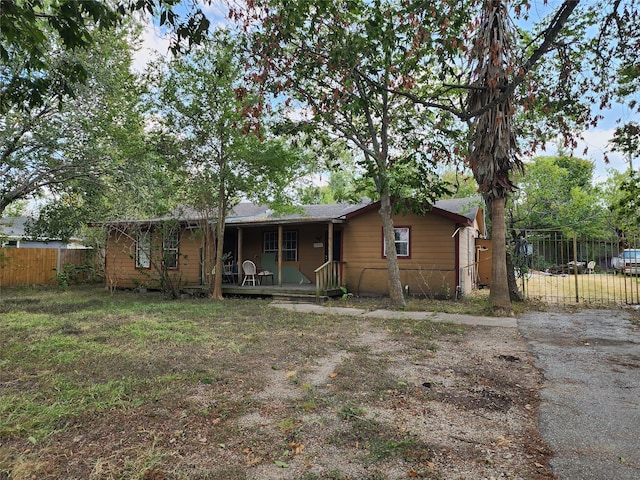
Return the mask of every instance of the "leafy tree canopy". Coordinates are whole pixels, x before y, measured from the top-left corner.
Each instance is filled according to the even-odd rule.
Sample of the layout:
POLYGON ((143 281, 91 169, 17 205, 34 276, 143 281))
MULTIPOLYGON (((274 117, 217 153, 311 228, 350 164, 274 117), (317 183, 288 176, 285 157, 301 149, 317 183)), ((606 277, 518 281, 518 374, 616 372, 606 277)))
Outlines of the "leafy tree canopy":
POLYGON ((82 63, 68 57, 65 62, 53 62, 49 54, 51 47, 59 45, 62 49, 70 51, 87 48, 93 45, 99 32, 111 29, 120 24, 134 12, 143 12, 154 16, 161 26, 169 28, 172 32, 171 51, 176 52, 189 48, 193 43, 198 43, 206 36, 209 26, 209 21, 194 1, 185 5, 179 0, 124 0, 112 2, 101 0, 0 0, 0 84, 0 113, 5 113, 10 109, 23 107, 30 108, 48 101, 53 91, 58 102, 74 91, 74 85, 87 81, 89 73, 82 63), (175 14, 175 7, 179 4, 187 12, 183 15, 175 14), (20 65, 18 72, 5 68, 5 65, 20 65))
POLYGON ((637 234, 640 223, 640 173, 633 171, 629 171, 622 173, 614 171, 604 186, 606 203, 608 209, 611 214, 614 227, 621 232, 633 232, 637 234))
MULTIPOLYGON (((281 208, 288 204, 287 194, 290 186, 298 175, 304 173, 303 164, 305 156, 282 140, 270 137, 264 105, 266 100, 258 89, 244 79, 246 61, 238 38, 220 29, 211 40, 187 55, 154 65, 148 76, 155 84, 149 96, 159 132, 171 139, 183 163, 184 186, 181 191, 189 206, 196 208, 202 214, 205 239, 207 272, 222 272, 223 247, 226 215, 242 198, 266 202, 281 208)), ((222 275, 216 275, 210 280, 212 298, 222 299, 222 275)))
POLYGON ((513 229, 557 229, 570 233, 575 232, 585 235, 599 236, 608 231, 608 227, 600 190, 592 185, 594 166, 591 161, 569 156, 558 157, 537 157, 527 164, 527 173, 519 179, 519 190, 516 195, 510 213, 509 223, 513 229))
MULTIPOLYGON (((160 186, 167 182, 166 170, 149 153, 145 140, 141 113, 138 107, 140 89, 130 70, 131 63, 128 31, 96 33, 92 50, 72 52, 53 46, 47 55, 49 64, 68 60, 83 64, 88 74, 85 83, 75 83, 76 97, 66 97, 62 105, 57 102, 58 91, 52 86, 45 90, 39 104, 10 110, 0 115, 0 213, 12 203, 37 199, 43 204, 37 229, 65 239, 74 233, 79 225, 89 220, 100 220, 107 216, 122 216, 154 210, 159 206, 155 198, 163 199, 160 186)), ((16 64, 5 63, 6 71, 20 72, 21 64, 15 56, 16 64)))

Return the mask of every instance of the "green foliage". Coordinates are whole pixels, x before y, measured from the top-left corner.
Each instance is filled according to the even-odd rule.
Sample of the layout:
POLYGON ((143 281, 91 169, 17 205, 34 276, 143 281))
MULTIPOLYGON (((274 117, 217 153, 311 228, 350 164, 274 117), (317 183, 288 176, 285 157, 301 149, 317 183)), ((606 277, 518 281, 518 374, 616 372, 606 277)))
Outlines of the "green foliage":
POLYGON ((52 98, 59 104, 74 92, 78 83, 83 84, 89 80, 90 72, 83 63, 72 59, 59 62, 49 55, 52 44, 59 45, 65 51, 91 50, 98 42, 97 38, 102 31, 112 29, 124 21, 132 13, 140 11, 153 15, 161 26, 173 31, 171 51, 176 53, 202 41, 209 27, 209 21, 199 8, 194 5, 183 6, 183 15, 174 13, 175 0, 125 0, 116 4, 99 0, 76 1, 72 0, 55 1, 41 0, 0 0, 0 75, 3 79, 3 87, 0 91, 0 116, 14 109, 29 109, 48 104, 52 98), (14 64, 18 60, 23 63, 19 75, 6 70, 5 65, 14 64))
POLYGON ((473 177, 472 173, 464 172, 460 172, 456 169, 448 169, 441 173, 442 179, 447 183, 450 193, 444 195, 444 198, 468 198, 477 195, 478 189, 477 183, 473 177))
POLYGON ((348 291, 347 287, 345 286, 340 286, 340 289, 342 293, 341 298, 344 301, 346 301, 353 297, 353 293, 348 291))
MULTIPOLYGON (((147 76, 153 86, 148 96, 150 106, 157 119, 156 137, 165 137, 170 146, 166 154, 181 158, 180 173, 182 180, 181 195, 184 203, 200 212, 203 218, 202 230, 205 236, 205 272, 222 271, 222 241, 227 213, 243 198, 270 203, 279 209, 288 204, 287 188, 304 169, 305 157, 296 149, 292 148, 283 141, 269 137, 265 107, 266 101, 257 89, 245 81, 243 50, 238 38, 225 31, 218 31, 212 40, 188 55, 153 65, 147 76)), ((212 279, 206 279, 211 284, 213 296, 221 297, 221 276, 217 275, 212 279)))
MULTIPOLYGON (((139 87, 129 69, 131 63, 129 33, 124 31, 94 32, 93 47, 90 51, 67 52, 54 44, 47 54, 52 63, 70 58, 83 64, 88 74, 87 84, 75 83, 75 97, 67 96, 61 106, 56 104, 54 90, 49 91, 46 98, 36 106, 11 110, 0 117, 0 164, 3 174, 0 178, 0 212, 15 202, 22 202, 35 198, 44 198, 39 220, 33 225, 32 233, 67 239, 77 231, 79 226, 90 220, 127 216, 133 212, 152 210, 155 204, 150 197, 167 198, 156 180, 160 171, 165 171, 149 153, 144 136, 142 116, 139 107, 139 87)), ((11 75, 20 73, 20 64, 5 64, 11 75)))
POLYGON ((621 152, 625 154, 629 163, 629 170, 633 170, 633 159, 640 156, 640 125, 634 122, 629 122, 615 129, 613 138, 609 142, 613 151, 621 152))
POLYGON ((338 416, 341 420, 345 420, 362 419, 366 414, 366 410, 362 407, 355 405, 349 404, 343 406, 338 412, 338 416))
POLYGON ((629 170, 626 174, 617 176, 614 180, 617 184, 615 189, 616 195, 610 198, 609 208, 612 212, 616 226, 621 230, 625 232, 636 232, 640 226, 640 173, 629 170))
POLYGON ((510 223, 513 229, 557 229, 569 234, 576 233, 587 236, 597 236, 605 234, 608 227, 600 190, 592 185, 594 164, 588 160, 567 156, 559 157, 537 157, 530 163, 526 165, 526 173, 519 178, 519 191, 515 194, 513 205, 510 211, 510 223))
POLYGON ((341 139, 358 152, 356 161, 362 177, 371 181, 365 185, 374 186, 374 200, 378 200, 383 194, 410 199, 413 207, 431 203, 443 192, 442 185, 434 171, 434 165, 449 157, 448 138, 442 131, 455 127, 450 118, 434 115, 425 109, 417 108, 405 96, 395 92, 395 88, 412 90, 411 78, 425 78, 421 86, 431 85, 425 77, 432 75, 435 80, 438 62, 431 63, 432 67, 426 67, 426 56, 433 43, 419 44, 413 42, 412 32, 406 22, 413 21, 436 32, 445 20, 452 28, 463 23, 467 13, 462 8, 444 12, 434 10, 424 12, 390 2, 350 2, 347 9, 337 8, 333 5, 314 2, 297 2, 293 4, 265 1, 256 3, 256 8, 265 8, 264 28, 258 34, 253 47, 259 57, 258 67, 265 81, 277 91, 282 91, 290 97, 291 108, 308 107, 314 114, 303 119, 297 129, 323 139, 320 145, 341 139), (295 55, 290 54, 295 45, 295 55))

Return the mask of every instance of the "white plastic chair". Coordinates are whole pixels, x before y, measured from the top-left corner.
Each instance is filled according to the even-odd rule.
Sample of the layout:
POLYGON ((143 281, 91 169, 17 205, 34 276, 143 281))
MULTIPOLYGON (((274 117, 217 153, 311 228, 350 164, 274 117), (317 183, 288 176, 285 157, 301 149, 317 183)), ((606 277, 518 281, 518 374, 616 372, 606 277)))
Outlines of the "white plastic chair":
POLYGON ((594 270, 596 262, 594 261, 590 261, 587 265, 587 273, 590 274, 594 274, 595 272, 594 270))
POLYGON ((251 284, 251 285, 255 286, 259 284, 257 280, 257 269, 255 263, 249 260, 247 260, 242 263, 242 269, 244 274, 244 278, 242 284, 243 287, 247 283, 251 284))

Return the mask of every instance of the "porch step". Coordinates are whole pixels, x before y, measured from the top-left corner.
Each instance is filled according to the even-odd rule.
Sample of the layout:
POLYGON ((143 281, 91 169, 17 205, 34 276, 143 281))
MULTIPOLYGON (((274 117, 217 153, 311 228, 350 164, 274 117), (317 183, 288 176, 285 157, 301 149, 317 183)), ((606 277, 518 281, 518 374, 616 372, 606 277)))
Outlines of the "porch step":
POLYGON ((181 288, 181 294, 187 296, 195 297, 199 297, 206 296, 209 292, 209 288, 206 286, 188 286, 181 288))
POLYGON ((223 286, 223 293, 227 295, 270 297, 281 299, 301 299, 312 300, 319 299, 324 301, 331 297, 341 296, 342 292, 338 289, 330 289, 318 296, 313 285, 286 285, 282 287, 269 285, 245 286, 239 286, 227 284, 223 286))
POLYGON ((271 296, 275 300, 282 301, 291 300, 289 301, 298 300, 316 300, 319 302, 324 302, 329 300, 329 296, 325 295, 306 294, 284 293, 275 293, 271 296))

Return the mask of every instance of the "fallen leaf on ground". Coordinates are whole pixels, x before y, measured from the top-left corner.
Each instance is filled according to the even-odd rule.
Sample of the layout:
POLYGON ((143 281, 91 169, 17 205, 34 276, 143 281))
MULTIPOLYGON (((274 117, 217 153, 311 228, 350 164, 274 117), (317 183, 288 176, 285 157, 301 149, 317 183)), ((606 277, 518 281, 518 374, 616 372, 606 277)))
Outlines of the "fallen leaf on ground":
POLYGON ((294 442, 290 442, 289 445, 293 450, 294 448, 294 454, 298 455, 302 453, 303 453, 304 447, 305 449, 304 445, 294 442))

